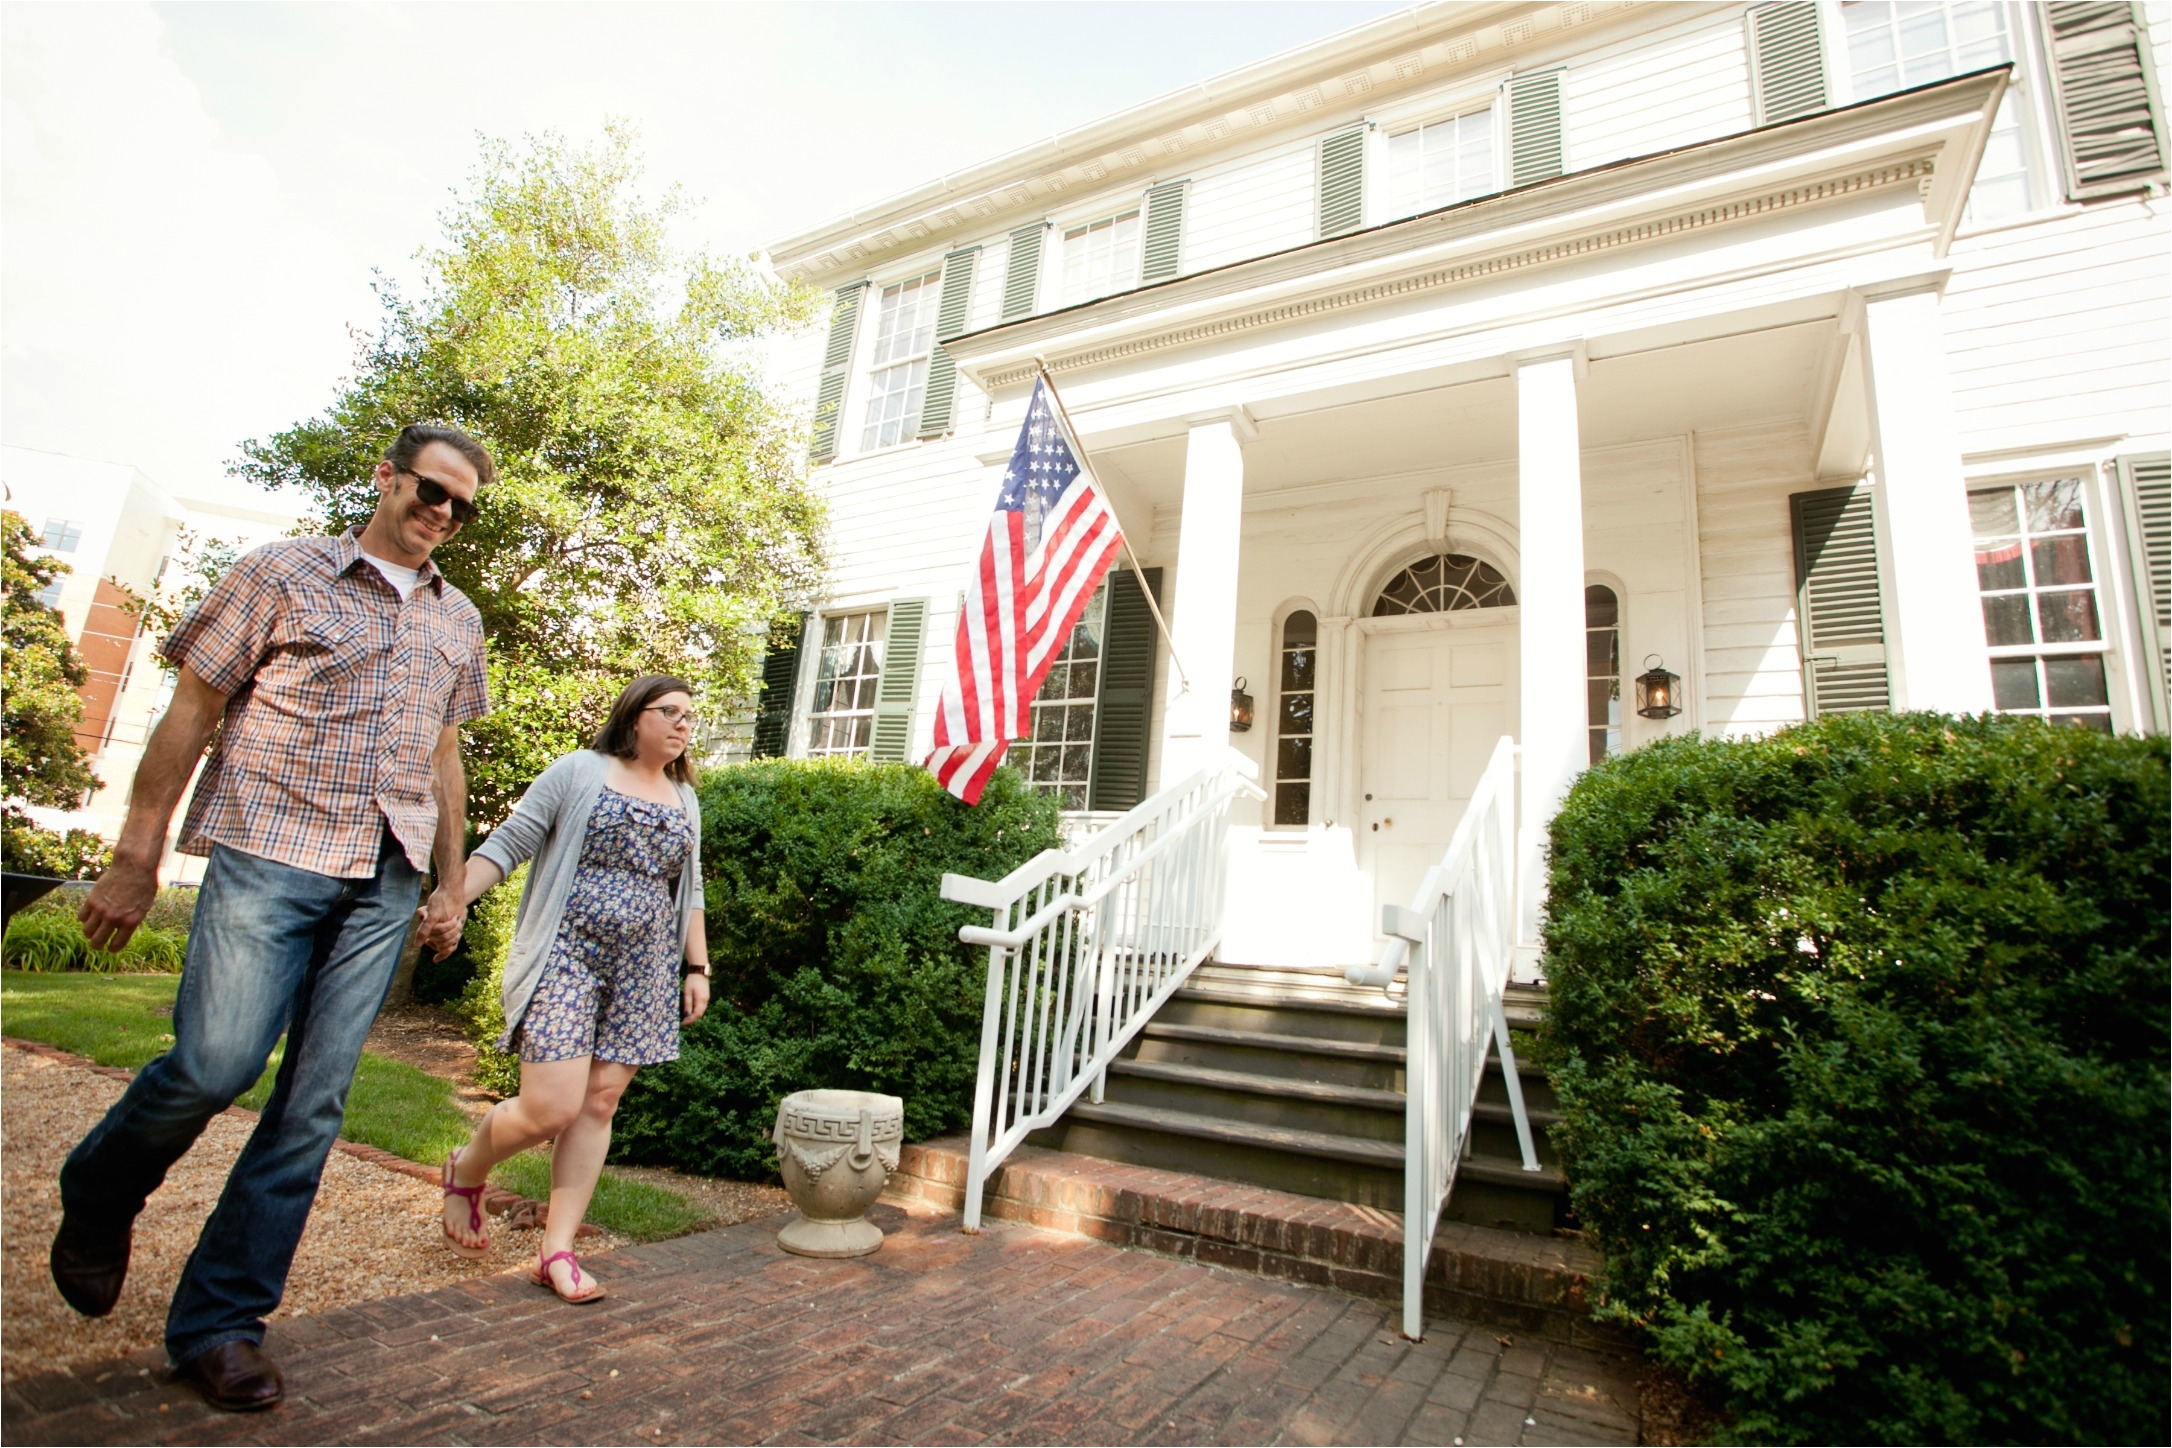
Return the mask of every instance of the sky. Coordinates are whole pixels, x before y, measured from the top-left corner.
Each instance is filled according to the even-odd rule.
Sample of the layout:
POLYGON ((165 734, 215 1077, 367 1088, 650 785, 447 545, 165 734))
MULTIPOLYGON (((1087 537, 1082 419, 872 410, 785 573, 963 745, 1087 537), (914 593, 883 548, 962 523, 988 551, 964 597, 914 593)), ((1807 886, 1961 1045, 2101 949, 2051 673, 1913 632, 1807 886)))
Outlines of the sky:
POLYGON ((743 253, 946 173, 1401 7, 1369 0, 1204 3, 806 4, 11 4, 0 5, 0 438, 11 444, 135 464, 174 494, 245 501, 262 496, 225 474, 240 446, 319 413, 378 317, 372 269, 405 283, 476 158, 478 135, 514 137, 551 129, 585 141, 615 116, 639 129, 651 183, 678 183, 696 203, 683 240, 743 253))

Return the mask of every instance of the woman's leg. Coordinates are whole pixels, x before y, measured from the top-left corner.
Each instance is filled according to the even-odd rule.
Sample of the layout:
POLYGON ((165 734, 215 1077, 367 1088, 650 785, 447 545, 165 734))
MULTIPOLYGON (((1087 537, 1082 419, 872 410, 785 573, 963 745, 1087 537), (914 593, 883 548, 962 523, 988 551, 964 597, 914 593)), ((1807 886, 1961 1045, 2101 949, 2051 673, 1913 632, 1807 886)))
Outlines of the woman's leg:
MULTIPOLYGON (((591 1058, 584 1056, 560 1061, 522 1063, 519 1095, 496 1104, 478 1123, 468 1145, 461 1150, 454 1171, 454 1186, 472 1186, 484 1183, 491 1168, 516 1153, 568 1133, 581 1117, 591 1069, 591 1058)), ((447 1196, 443 1207, 447 1230, 465 1246, 483 1246, 488 1238, 472 1229, 473 1214, 465 1197, 447 1196)))
MULTIPOLYGON (((599 1060, 590 1064, 585 1093, 577 1119, 560 1134, 552 1153, 552 1185, 549 1215, 541 1251, 544 1257, 571 1249, 598 1181, 611 1140, 612 1121, 621 1095, 635 1075, 635 1066, 599 1060)), ((581 1289, 574 1286, 569 1264, 559 1260, 550 1269, 561 1290, 579 1297, 586 1288, 585 1274, 581 1289)))

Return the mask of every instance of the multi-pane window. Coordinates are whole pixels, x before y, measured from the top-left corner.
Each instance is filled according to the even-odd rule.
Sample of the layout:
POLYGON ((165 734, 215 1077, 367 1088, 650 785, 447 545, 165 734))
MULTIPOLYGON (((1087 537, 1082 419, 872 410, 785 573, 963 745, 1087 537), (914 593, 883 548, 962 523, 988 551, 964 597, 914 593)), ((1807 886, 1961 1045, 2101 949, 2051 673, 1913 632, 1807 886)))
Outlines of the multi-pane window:
POLYGON ((1470 555, 1446 554, 1419 561, 1402 571, 1383 588, 1371 612, 1376 617, 1456 611, 1467 609, 1515 605, 1516 600, 1508 581, 1497 569, 1470 555))
POLYGON ((1106 632, 1107 588, 1105 583, 1089 601, 1033 701, 1031 738, 1014 743, 1008 755, 1039 791, 1057 796, 1063 809, 1086 809, 1090 785, 1097 694, 1106 632))
POLYGON ((871 741, 877 688, 882 670, 887 610, 828 615, 825 619, 809 720, 808 757, 865 757, 871 741))
POLYGON ((58 609, 64 585, 63 579, 57 578, 33 595, 41 605, 49 609, 58 609))
POLYGON ((1392 136, 1388 141, 1390 214, 1398 217, 1409 216, 1499 190, 1492 107, 1488 107, 1392 136))
POLYGON ((1064 232, 1062 301, 1066 306, 1134 287, 1140 274, 1140 213, 1136 210, 1068 229, 1064 232))
POLYGON ((1590 762, 1595 764, 1608 755, 1621 752, 1622 735, 1619 602, 1613 590, 1605 585, 1589 585, 1585 591, 1587 635, 1587 720, 1590 762))
MULTIPOLYGON (((2002 0, 1856 0, 1843 6, 1850 80, 1856 97, 1863 100, 2011 61, 2014 56, 2009 5, 2002 0)), ((2028 168, 2017 96, 2011 90, 2003 100, 1972 188, 1966 216, 1973 221, 1986 221, 2026 211, 2029 205, 2028 168)))
POLYGON ((1311 611, 1293 612, 1284 623, 1277 680, 1276 739, 1273 804, 1275 826, 1303 827, 1309 823, 1309 790, 1312 771, 1317 654, 1317 622, 1311 611))
POLYGON ((83 535, 84 525, 79 522, 62 518, 50 518, 46 521, 38 546, 51 551, 71 554, 76 551, 83 535))
POLYGON ((885 287, 878 303, 868 406, 861 441, 862 451, 891 446, 905 439, 917 428, 923 402, 938 309, 940 271, 885 287))
POLYGON ((2069 478, 2002 486, 1970 493, 1975 554, 1997 711, 2032 715, 2111 732, 2104 636, 2094 580, 2082 479, 2069 478))

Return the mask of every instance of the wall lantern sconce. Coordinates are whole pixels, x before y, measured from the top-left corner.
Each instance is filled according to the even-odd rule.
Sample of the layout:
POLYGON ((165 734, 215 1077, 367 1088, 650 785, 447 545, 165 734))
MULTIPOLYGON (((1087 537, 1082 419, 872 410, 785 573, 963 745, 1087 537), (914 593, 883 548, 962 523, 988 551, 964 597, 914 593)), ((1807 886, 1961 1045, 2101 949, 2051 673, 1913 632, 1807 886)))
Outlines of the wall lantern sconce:
POLYGON ((1651 719, 1667 719, 1682 713, 1679 695, 1679 676, 1666 670, 1658 655, 1648 655, 1646 661, 1650 667, 1636 679, 1636 714, 1651 719))
POLYGON ((1252 726, 1254 714, 1254 697, 1245 691, 1248 680, 1240 675, 1235 681, 1231 696, 1230 725, 1231 732, 1248 732, 1252 726))

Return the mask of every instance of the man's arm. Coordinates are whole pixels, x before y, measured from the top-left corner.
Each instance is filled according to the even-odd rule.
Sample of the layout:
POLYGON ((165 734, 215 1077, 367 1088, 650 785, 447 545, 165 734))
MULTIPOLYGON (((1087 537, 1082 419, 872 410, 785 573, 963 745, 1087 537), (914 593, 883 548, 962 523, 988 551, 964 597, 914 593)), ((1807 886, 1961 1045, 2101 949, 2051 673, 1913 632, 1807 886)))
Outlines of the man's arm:
POLYGON ((184 663, 173 700, 152 731, 134 778, 128 811, 111 864, 96 883, 78 913, 89 941, 98 950, 118 950, 127 943, 157 897, 157 872, 173 813, 224 713, 228 698, 184 663))
POLYGON ((422 937, 439 961, 445 959, 458 944, 466 913, 464 848, 467 785, 461 755, 458 723, 444 725, 432 757, 433 790, 437 808, 437 831, 432 849, 439 881, 423 909, 422 937))

